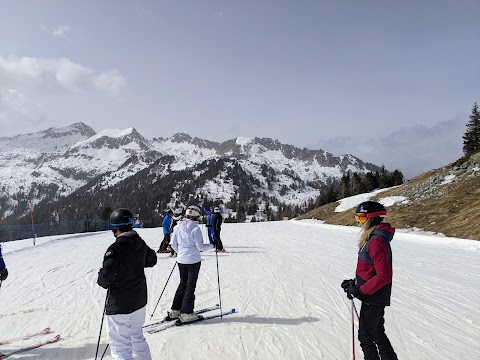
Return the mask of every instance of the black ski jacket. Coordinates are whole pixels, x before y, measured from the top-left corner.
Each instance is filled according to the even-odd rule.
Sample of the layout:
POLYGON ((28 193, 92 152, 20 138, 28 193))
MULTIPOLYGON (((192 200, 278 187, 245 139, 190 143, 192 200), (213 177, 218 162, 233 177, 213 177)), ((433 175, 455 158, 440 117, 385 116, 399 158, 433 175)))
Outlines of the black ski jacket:
POLYGON ((219 235, 221 230, 221 226, 223 221, 223 218, 221 214, 219 213, 215 213, 213 221, 212 226, 214 230, 215 234, 219 235))
POLYGON ((109 288, 108 298, 106 304, 106 315, 123 314, 129 314, 143 307, 147 304, 147 285, 144 270, 145 267, 153 267, 157 262, 157 257, 155 251, 148 247, 141 237, 133 230, 121 234, 117 237, 115 242, 108 248, 104 256, 103 266, 99 271, 97 283, 104 288, 109 288))

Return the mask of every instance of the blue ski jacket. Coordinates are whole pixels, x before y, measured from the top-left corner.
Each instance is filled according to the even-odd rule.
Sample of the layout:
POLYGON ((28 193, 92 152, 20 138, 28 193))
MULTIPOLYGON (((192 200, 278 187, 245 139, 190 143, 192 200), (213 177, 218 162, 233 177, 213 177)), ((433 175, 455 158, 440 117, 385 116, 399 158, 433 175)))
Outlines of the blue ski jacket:
POLYGON ((212 227, 214 220, 215 215, 213 213, 209 213, 207 217, 207 227, 212 227))
POLYGON ((168 215, 167 214, 164 218, 162 223, 163 231, 164 234, 171 234, 171 232, 172 232, 170 228, 172 221, 172 217, 168 215))

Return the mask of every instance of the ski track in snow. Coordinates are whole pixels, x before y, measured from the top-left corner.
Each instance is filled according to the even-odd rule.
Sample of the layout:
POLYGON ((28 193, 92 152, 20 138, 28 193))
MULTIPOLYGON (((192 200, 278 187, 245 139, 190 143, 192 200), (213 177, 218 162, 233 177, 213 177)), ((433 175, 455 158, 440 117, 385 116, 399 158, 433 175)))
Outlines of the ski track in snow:
MULTIPOLYGON (((228 253, 218 253, 223 311, 227 311, 234 307, 238 313, 223 318, 146 335, 154 359, 230 360, 281 359, 351 359, 351 305, 340 286, 342 279, 353 278, 357 259, 356 245, 360 228, 335 226, 308 221, 282 221, 269 223, 223 224, 222 238, 228 253)), ((106 291, 95 283, 105 250, 114 240, 111 231, 50 239, 40 239, 34 248, 29 241, 3 243, 3 252, 10 274, 0 290, 0 340, 18 336, 50 327, 54 333, 63 335, 61 342, 11 357, 13 359, 94 359, 106 291)), ((394 282, 392 293, 392 306, 386 308, 386 331, 400 359, 455 359, 480 360, 480 242, 414 233, 397 232, 393 240, 394 282)), ((156 266, 145 270, 149 287, 146 323, 160 319, 170 307, 179 280, 177 268, 173 273, 151 321, 150 317, 176 260, 162 253, 156 266)), ((196 309, 219 303, 215 252, 205 252, 196 291, 196 309)), ((163 237, 161 228, 138 230, 143 239, 156 251, 163 237)), ((104 325, 100 353, 106 345, 106 329, 104 325)), ((362 358, 360 346, 356 340, 356 357, 362 358)), ((105 359, 112 359, 108 350, 105 359)), ((358 312, 362 305, 356 300, 358 312)))

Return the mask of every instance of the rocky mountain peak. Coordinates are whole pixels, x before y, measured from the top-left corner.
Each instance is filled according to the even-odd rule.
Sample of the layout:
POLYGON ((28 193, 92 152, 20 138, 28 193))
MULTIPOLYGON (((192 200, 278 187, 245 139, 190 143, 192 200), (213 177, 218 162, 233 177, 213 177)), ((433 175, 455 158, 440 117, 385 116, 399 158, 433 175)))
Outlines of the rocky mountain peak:
POLYGON ((170 138, 171 141, 174 142, 180 143, 183 142, 190 142, 192 139, 192 137, 188 134, 184 132, 179 132, 181 133, 177 133, 170 138))

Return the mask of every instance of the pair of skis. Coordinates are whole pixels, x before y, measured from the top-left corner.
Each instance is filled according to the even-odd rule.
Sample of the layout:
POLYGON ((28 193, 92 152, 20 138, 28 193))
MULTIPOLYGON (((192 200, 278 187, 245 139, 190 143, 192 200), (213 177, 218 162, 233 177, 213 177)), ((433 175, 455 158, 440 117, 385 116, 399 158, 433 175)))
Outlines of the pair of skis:
MULTIPOLYGON (((232 309, 221 314, 210 315, 201 317, 197 320, 184 324, 180 322, 166 319, 146 325, 142 328, 147 329, 147 333, 155 333, 177 326, 193 324, 197 322, 208 320, 236 313, 236 311, 233 307, 232 309)), ((4 352, 0 352, 0 360, 3 360, 13 355, 29 351, 43 346, 49 344, 55 343, 61 340, 60 334, 53 337, 39 341, 35 343, 12 350, 4 352)), ((42 329, 44 330, 18 337, 0 341, 0 346, 7 345, 17 342, 32 339, 46 335, 50 335, 54 332, 49 328, 42 329)), ((215 305, 196 311, 196 313, 200 315, 212 311, 220 309, 219 303, 215 305)))
MULTIPOLYGON (((198 319, 184 324, 177 320, 164 319, 160 321, 150 324, 146 325, 143 327, 147 332, 151 334, 155 333, 177 326, 183 326, 203 321, 225 316, 232 314, 237 312, 233 307, 232 309, 228 311, 221 314, 210 315, 206 316, 202 316, 198 319)), ((199 310, 194 312, 199 315, 200 315, 210 311, 216 310, 220 308, 219 304, 199 310)))
MULTIPOLYGON (((21 353, 44 346, 45 345, 55 343, 61 340, 60 334, 55 336, 56 337, 45 339, 46 340, 41 340, 31 345, 20 347, 16 349, 4 352, 0 351, 0 360, 5 359, 13 355, 21 353)), ((46 328, 42 330, 34 333, 33 333, 18 337, 0 341, 0 346, 5 345, 11 344, 17 342, 27 340, 45 335, 48 335, 53 333, 50 328, 46 328)))

